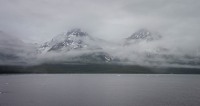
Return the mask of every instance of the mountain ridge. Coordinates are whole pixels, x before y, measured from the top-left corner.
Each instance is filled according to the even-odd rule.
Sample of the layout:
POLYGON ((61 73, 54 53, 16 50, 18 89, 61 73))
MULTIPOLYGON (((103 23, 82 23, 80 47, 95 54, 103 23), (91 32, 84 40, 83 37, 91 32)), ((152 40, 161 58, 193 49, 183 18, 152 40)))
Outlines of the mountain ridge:
MULTIPOLYGON (((12 58, 18 60, 23 59, 27 60, 25 62, 33 61, 41 63, 45 63, 49 61, 54 63, 68 63, 72 62, 85 63, 110 63, 117 64, 115 63, 140 64, 158 64, 156 65, 163 64, 179 64, 186 65, 184 64, 196 65, 196 66, 200 65, 200 57, 186 54, 174 54, 174 51, 161 45, 154 43, 163 40, 163 38, 160 34, 156 32, 152 32, 147 29, 141 29, 137 31, 125 39, 125 41, 117 44, 112 44, 108 42, 93 36, 83 31, 79 28, 75 28, 70 30, 65 33, 60 34, 54 37, 49 41, 36 47, 38 49, 34 52, 21 53, 23 54, 19 53, 19 58, 14 57, 16 56, 7 55, 0 53, 2 61, 6 60, 5 56, 8 56, 8 59, 12 60, 12 58), (124 45, 119 44, 122 43, 124 45)), ((15 52, 12 53, 15 54, 15 52)), ((7 50, 9 49, 4 49, 7 50)))

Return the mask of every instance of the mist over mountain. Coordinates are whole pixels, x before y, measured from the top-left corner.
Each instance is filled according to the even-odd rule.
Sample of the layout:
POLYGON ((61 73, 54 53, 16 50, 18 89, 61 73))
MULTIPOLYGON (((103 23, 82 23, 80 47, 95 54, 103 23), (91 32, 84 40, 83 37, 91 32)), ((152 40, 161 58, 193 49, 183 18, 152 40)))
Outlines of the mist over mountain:
POLYGON ((146 29, 141 29, 139 30, 134 33, 129 37, 128 36, 127 41, 149 41, 158 40, 162 38, 162 37, 159 33, 155 33, 151 32, 146 29))
POLYGON ((181 47, 174 44, 175 45, 168 46, 171 45, 167 41, 161 34, 157 32, 153 32, 149 31, 146 29, 143 29, 139 30, 134 33, 124 41, 124 44, 123 49, 126 49, 126 52, 123 52, 126 54, 127 52, 128 57, 124 57, 127 59, 131 61, 135 61, 140 63, 138 64, 148 64, 167 65, 165 64, 172 65, 199 65, 199 61, 200 59, 198 53, 199 55, 199 47, 195 48, 192 50, 188 52, 187 48, 183 46, 181 47))
POLYGON ((92 44, 90 43, 95 41, 96 40, 85 32, 82 32, 81 29, 72 29, 72 30, 54 37, 51 41, 45 43, 40 47, 42 52, 61 51, 69 51, 75 49, 92 49, 96 48, 98 49, 99 47, 93 43, 93 45, 90 45, 92 44))
POLYGON ((184 52, 184 48, 177 47, 174 44, 174 47, 168 46, 164 43, 167 43, 161 33, 151 31, 147 29, 141 29, 137 31, 133 32, 133 34, 117 43, 110 42, 96 37, 84 31, 79 28, 75 28, 65 32, 54 37, 49 41, 42 44, 28 44, 23 42, 16 38, 1 32, 1 50, 0 54, 1 58, 1 64, 17 64, 21 63, 30 64, 59 63, 63 64, 64 63, 68 64, 71 63, 87 64, 91 63, 106 64, 104 63, 115 64, 143 65, 154 66, 199 66, 200 62, 199 49, 195 48, 192 53, 190 52, 184 52))
POLYGON ((47 42, 43 44, 39 47, 39 52, 41 52, 37 55, 41 58, 48 59, 55 61, 66 62, 84 62, 88 63, 97 62, 110 62, 112 59, 110 55, 103 49, 101 44, 105 43, 106 42, 101 39, 93 37, 87 33, 82 31, 78 28, 75 28, 65 33, 55 36, 52 40, 47 42))
POLYGON ((155 65, 159 66, 166 65, 185 65, 199 66, 200 48, 199 38, 200 16, 198 11, 200 8, 200 1, 196 0, 176 0, 178 1, 170 0, 166 1, 160 0, 154 0, 150 1, 146 0, 100 0, 61 0, 57 1, 51 0, 21 0, 17 1, 7 0, 0 1, 0 2, 0 29, 4 34, 4 36, 0 38, 1 42, 0 46, 1 60, 1 64, 9 64, 11 63, 6 61, 20 61, 15 63, 20 63, 23 59, 23 63, 30 64, 42 64, 50 62, 55 63, 70 63, 74 62, 85 63, 91 63, 122 64, 155 65))
POLYGON ((29 44, 25 43, 16 37, 8 34, 2 31, 0 31, 0 64, 3 65, 24 65, 30 63, 32 63, 30 59, 35 59, 36 57, 37 48, 33 44, 29 44))

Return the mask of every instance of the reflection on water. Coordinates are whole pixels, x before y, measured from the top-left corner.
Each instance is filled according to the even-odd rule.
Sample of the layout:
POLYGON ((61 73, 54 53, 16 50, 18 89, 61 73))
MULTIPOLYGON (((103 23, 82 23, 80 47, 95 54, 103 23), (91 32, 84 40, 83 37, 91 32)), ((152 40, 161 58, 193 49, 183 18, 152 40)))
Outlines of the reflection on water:
POLYGON ((200 75, 157 75, 145 74, 143 75, 133 74, 83 74, 30 74, 28 75, 16 75, 0 76, 0 106, 199 106, 200 102, 200 75))

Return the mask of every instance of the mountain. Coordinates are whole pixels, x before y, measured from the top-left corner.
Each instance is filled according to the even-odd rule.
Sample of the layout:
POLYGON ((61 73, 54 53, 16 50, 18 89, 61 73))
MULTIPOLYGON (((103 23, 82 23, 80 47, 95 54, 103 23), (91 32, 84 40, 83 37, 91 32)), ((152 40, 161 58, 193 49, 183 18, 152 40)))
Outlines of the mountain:
POLYGON ((69 59, 68 57, 66 61, 75 61, 94 62, 108 62, 112 60, 111 56, 109 56, 109 54, 104 51, 100 44, 104 41, 102 40, 91 36, 87 33, 82 31, 82 30, 78 28, 70 30, 66 33, 64 33, 54 37, 51 41, 45 43, 39 47, 40 54, 50 54, 54 53, 56 54, 58 53, 68 55, 72 52, 74 52, 78 54, 74 56, 73 53, 69 59))
POLYGON ((20 40, 15 37, 3 32, 4 31, 0 31, 0 64, 10 64, 19 62, 21 59, 21 54, 23 51, 21 47, 23 44, 20 40))
POLYGON ((81 31, 81 29, 73 29, 67 32, 68 33, 61 34, 57 36, 56 36, 50 41, 43 44, 40 48, 40 49, 42 52, 63 51, 68 51, 78 49, 100 49, 96 43, 95 45, 95 41, 98 39, 95 39, 88 34, 88 33, 81 31))
MULTIPOLYGON (((127 52, 132 55, 134 55, 136 56, 136 58, 139 58, 139 61, 148 62, 146 63, 155 64, 160 64, 165 63, 170 64, 189 65, 200 65, 200 57, 192 54, 188 54, 180 51, 185 51, 180 48, 172 47, 166 47, 165 45, 161 45, 159 41, 164 39, 163 38, 159 33, 148 31, 150 30, 144 29, 140 29, 131 35, 130 37, 126 38, 123 46, 129 49, 125 52, 127 52)), ((135 60, 135 56, 134 59, 129 58, 132 56, 128 56, 130 61, 135 60)))
POLYGON ((9 65, 23 64, 27 64, 30 58, 33 60, 33 57, 34 59, 36 55, 36 51, 37 49, 31 44, 29 44, 25 43, 16 37, 2 31, 0 31, 0 65, 4 65, 11 64, 9 65))
POLYGON ((103 51, 96 51, 94 52, 82 53, 81 55, 73 56, 69 57, 65 60, 62 62, 69 63, 104 63, 111 62, 113 59, 109 54, 103 51))
POLYGON ((125 46, 133 48, 138 49, 137 51, 150 52, 154 53, 163 52, 167 52, 168 50, 168 49, 164 47, 160 47, 162 46, 156 44, 156 43, 153 42, 156 41, 162 40, 162 36, 158 33, 149 31, 150 30, 145 29, 141 29, 137 31, 127 38, 125 40, 123 44, 123 46, 125 46))
POLYGON ((146 29, 142 29, 135 32, 130 37, 126 38, 122 46, 121 43, 111 43, 93 36, 85 32, 78 28, 67 31, 68 32, 60 34, 54 37, 49 41, 43 44, 28 44, 23 42, 15 37, 0 31, 0 65, 5 64, 13 64, 44 63, 107 63, 138 64, 142 65, 149 64, 154 64, 158 65, 168 63, 166 64, 193 65, 197 66, 200 65, 200 61, 199 50, 196 52, 191 54, 191 52, 189 53, 184 52, 184 50, 176 47, 166 46, 168 42, 164 42, 163 37, 158 33, 152 32, 146 29))
POLYGON ((143 41, 149 42, 152 41, 161 39, 162 37, 159 33, 148 31, 150 30, 145 29, 141 29, 137 31, 130 36, 131 37, 126 38, 125 43, 125 45, 132 43, 137 43, 143 41))
POLYGON ((148 41, 157 40, 161 38, 161 35, 157 33, 153 32, 148 31, 150 30, 145 29, 141 29, 139 30, 134 33, 129 37, 128 36, 127 40, 144 40, 148 41))
POLYGON ((126 62, 136 64, 139 62, 139 64, 143 63, 158 64, 162 63, 175 64, 190 64, 194 65, 199 64, 199 58, 193 56, 183 55, 176 54, 177 50, 173 50, 164 46, 159 43, 154 43, 163 39, 163 38, 159 33, 150 31, 146 29, 141 29, 132 34, 131 36, 125 39, 125 42, 123 46, 118 45, 114 45, 108 42, 106 42, 93 36, 91 36, 86 32, 85 32, 80 29, 76 28, 76 29, 69 30, 68 32, 61 34, 58 35, 53 38, 39 47, 39 51, 40 51, 39 55, 43 56, 46 58, 52 58, 47 61, 52 61, 70 63, 101 63, 110 62, 114 63, 119 62, 126 62))

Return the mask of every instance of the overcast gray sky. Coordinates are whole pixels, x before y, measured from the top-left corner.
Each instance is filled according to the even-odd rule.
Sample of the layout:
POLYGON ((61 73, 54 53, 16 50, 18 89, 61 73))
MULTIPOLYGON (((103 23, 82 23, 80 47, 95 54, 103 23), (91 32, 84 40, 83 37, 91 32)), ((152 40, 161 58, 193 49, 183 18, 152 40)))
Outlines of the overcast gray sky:
POLYGON ((196 40, 200 39, 200 1, 198 0, 0 0, 0 30, 10 34, 14 36, 20 37, 23 41, 28 42, 42 42, 46 41, 50 39, 54 36, 75 27, 79 27, 86 31, 92 35, 101 38, 109 40, 117 40, 128 37, 137 30, 141 28, 147 28, 153 31, 161 32, 160 33, 167 38, 172 38, 179 40, 188 40, 188 39, 192 42, 196 40))

